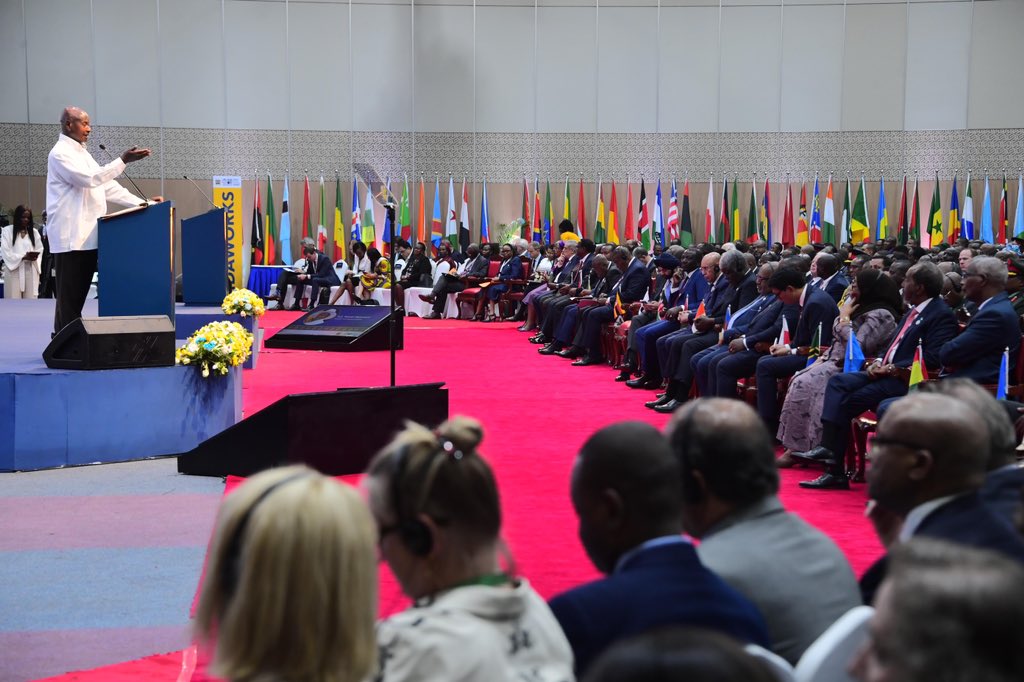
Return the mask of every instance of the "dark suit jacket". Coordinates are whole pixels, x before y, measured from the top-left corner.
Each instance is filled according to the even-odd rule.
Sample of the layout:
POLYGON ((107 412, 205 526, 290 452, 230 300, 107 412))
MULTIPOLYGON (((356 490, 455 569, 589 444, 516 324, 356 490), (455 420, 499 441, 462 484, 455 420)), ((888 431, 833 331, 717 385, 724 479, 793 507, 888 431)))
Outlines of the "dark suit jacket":
POLYGON ((829 295, 838 303, 849 284, 849 282, 842 272, 837 272, 833 278, 826 286, 824 290, 829 295))
POLYGON ((311 282, 321 286, 334 286, 340 284, 340 280, 334 267, 331 261, 323 252, 317 251, 317 259, 315 268, 311 267, 313 263, 307 258, 307 273, 311 275, 311 282))
POLYGON ((478 256, 467 264, 463 272, 464 276, 481 278, 486 277, 489 267, 489 260, 485 257, 478 254, 478 256))
MULTIPOLYGON (((939 354, 942 347, 956 335, 958 327, 954 316, 942 299, 938 297, 932 299, 915 321, 900 343, 893 358, 893 364, 899 367, 910 367, 919 341, 921 341, 926 366, 933 369, 940 367, 939 354)), ((894 338, 898 334, 910 312, 909 310, 897 323, 894 338)), ((880 353, 880 357, 885 356, 891 342, 880 353)))
POLYGON ((800 309, 798 305, 784 305, 781 300, 777 300, 767 309, 759 314, 746 333, 746 345, 748 349, 753 350, 756 344, 762 342, 774 343, 781 331, 784 318, 789 328, 794 330, 799 319, 800 309))
MULTIPOLYGON (((726 309, 731 309, 733 313, 741 309, 757 298, 758 294, 756 280, 756 274, 752 269, 736 287, 731 288, 729 300, 726 305, 726 309)), ((715 316, 715 320, 717 324, 723 324, 725 317, 725 311, 723 311, 721 317, 715 316)))
POLYGON ((751 603, 701 564, 691 543, 679 542, 648 548, 631 557, 611 575, 565 592, 550 601, 551 609, 562 627, 574 652, 577 673, 581 676, 597 656, 616 641, 657 628, 675 625, 705 627, 730 635, 741 642, 769 646, 767 630, 761 615, 751 603))
POLYGON ((595 282, 591 291, 591 295, 595 298, 603 296, 608 296, 622 277, 622 273, 614 264, 610 264, 606 273, 605 277, 599 279, 595 282))
MULTIPOLYGON (((927 516, 916 530, 914 536, 922 536, 968 546, 995 551, 1024 564, 1024 541, 1012 526, 982 501, 978 491, 961 496, 940 507, 927 516)), ((861 577, 861 590, 866 603, 870 604, 887 571, 887 556, 883 556, 861 577)))
MULTIPOLYGON (((634 259, 617 284, 615 289, 619 294, 623 304, 640 301, 649 290, 649 273, 641 261, 634 259)), ((609 305, 614 305, 614 292, 609 299, 609 305)))
POLYGON ((1017 465, 1010 465, 988 473, 980 493, 982 500, 995 512, 1010 523, 1016 523, 1018 514, 1022 505, 1022 491, 1024 491, 1024 468, 1017 465))
POLYGON ((504 282, 511 279, 521 279, 523 275, 523 267, 522 260, 517 257, 513 257, 504 262, 500 268, 498 276, 500 281, 504 282))
POLYGON ((807 287, 797 326, 791 329, 791 347, 810 345, 820 326, 821 332, 820 346, 829 346, 832 341, 832 328, 834 320, 838 315, 838 307, 830 295, 817 287, 807 287))
POLYGON ((716 317, 720 314, 723 315, 732 297, 733 290, 727 279, 724 275, 720 275, 714 283, 709 283, 709 289, 704 299, 705 309, 705 314, 710 317, 716 317))
POLYGON ((939 359, 943 369, 942 376, 970 378, 980 383, 994 383, 998 381, 1003 351, 1008 345, 1011 368, 1015 363, 1020 344, 1020 330, 1017 316, 1006 294, 1001 292, 988 301, 984 306, 970 321, 964 331, 944 344, 939 353, 939 359))
POLYGON ((733 324, 731 328, 723 332, 723 341, 727 343, 741 335, 746 335, 759 332, 771 327, 778 316, 778 310, 770 310, 778 304, 777 308, 781 309, 782 305, 773 294, 768 294, 761 299, 758 304, 745 313, 742 318, 736 319, 737 311, 733 313, 733 324))
POLYGON ((710 289, 710 285, 698 268, 688 275, 688 278, 683 287, 683 292, 678 305, 686 304, 689 310, 695 310, 699 305, 701 301, 705 299, 710 289))

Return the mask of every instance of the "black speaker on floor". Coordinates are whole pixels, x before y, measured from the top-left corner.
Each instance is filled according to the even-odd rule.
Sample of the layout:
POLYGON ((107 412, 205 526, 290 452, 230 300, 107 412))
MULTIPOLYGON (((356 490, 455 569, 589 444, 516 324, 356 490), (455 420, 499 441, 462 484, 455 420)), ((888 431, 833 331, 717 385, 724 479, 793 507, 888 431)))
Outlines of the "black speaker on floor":
MULTIPOLYGON (((390 307, 368 305, 364 306, 321 305, 306 313, 265 341, 263 346, 270 348, 356 352, 388 350, 390 307)), ((404 309, 398 307, 395 311, 395 350, 403 349, 404 323, 404 309)))
POLYGON ((79 318, 65 326, 52 340, 43 353, 44 361, 48 368, 91 370, 171 366, 175 363, 175 334, 174 325, 166 315, 138 316, 79 318))
POLYGON ((268 468, 294 463, 304 463, 328 475, 336 476, 363 472, 376 452, 386 445, 409 419, 433 429, 448 418, 448 391, 440 383, 388 387, 344 388, 333 391, 288 395, 205 441, 189 452, 178 455, 178 471, 185 474, 213 476, 248 476, 268 468))

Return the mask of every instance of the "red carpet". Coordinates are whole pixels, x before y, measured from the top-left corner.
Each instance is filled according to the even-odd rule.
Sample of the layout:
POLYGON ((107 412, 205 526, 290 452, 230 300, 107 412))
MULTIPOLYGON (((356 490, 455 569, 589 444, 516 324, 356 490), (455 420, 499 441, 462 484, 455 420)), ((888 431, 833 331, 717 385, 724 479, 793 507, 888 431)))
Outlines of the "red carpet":
MULTIPOLYGON (((576 520, 568 498, 568 480, 572 461, 581 443, 597 428, 619 420, 640 419, 661 428, 669 419, 642 407, 650 393, 632 390, 612 381, 614 372, 604 366, 578 368, 558 357, 542 357, 510 323, 491 324, 406 318, 405 350, 398 352, 397 383, 446 382, 449 391, 451 414, 466 414, 483 421, 486 436, 481 449, 496 471, 504 510, 504 534, 519 570, 546 598, 596 576, 576 537, 576 520)), ((250 415, 288 393, 330 390, 340 387, 388 385, 389 371, 387 353, 360 354, 265 350, 260 354, 257 369, 244 373, 244 414, 250 415)), ((799 490, 797 482, 811 477, 806 470, 783 470, 781 498, 787 507, 835 538, 859 575, 882 551, 869 523, 862 516, 865 500, 862 484, 850 492, 814 492, 799 490)), ((167 669, 181 665, 182 655, 175 653, 52 679, 97 680, 118 679, 122 673, 134 679, 169 679, 167 669)), ((381 569, 381 612, 386 615, 406 605, 385 565, 381 569)), ((261 320, 268 337, 294 318, 295 314, 271 312, 261 320)))

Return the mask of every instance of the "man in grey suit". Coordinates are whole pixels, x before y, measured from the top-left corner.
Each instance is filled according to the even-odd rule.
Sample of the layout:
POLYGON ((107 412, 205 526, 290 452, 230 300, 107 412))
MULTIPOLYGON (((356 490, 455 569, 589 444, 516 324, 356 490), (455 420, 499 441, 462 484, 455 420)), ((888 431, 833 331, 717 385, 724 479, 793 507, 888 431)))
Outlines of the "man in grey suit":
POLYGON ((826 536, 783 508, 777 496, 779 481, 771 438, 757 413, 744 402, 719 398, 693 400, 677 411, 666 432, 681 469, 684 530, 701 541, 697 550, 702 562, 728 584, 755 603, 766 620, 774 651, 794 665, 809 645, 843 614, 862 603, 857 581, 842 551, 826 536))

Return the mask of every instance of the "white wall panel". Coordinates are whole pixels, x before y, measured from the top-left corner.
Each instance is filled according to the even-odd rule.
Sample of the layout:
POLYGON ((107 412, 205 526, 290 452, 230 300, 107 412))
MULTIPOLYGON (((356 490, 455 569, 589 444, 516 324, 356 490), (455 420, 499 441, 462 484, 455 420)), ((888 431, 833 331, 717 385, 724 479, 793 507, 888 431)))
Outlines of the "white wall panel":
POLYGON ((0 79, 3 95, 0 99, 0 122, 24 123, 28 122, 28 93, 26 75, 26 55, 25 30, 21 2, 0 2, 0 45, 4 46, 3 51, 4 57, 0 61, 0 79))
POLYGON ((843 104, 842 129, 855 131, 902 130, 904 116, 907 8, 905 4, 895 5, 855 5, 851 3, 847 8, 843 87, 843 104))
POLYGON ((652 7, 601 7, 598 16, 599 37, 598 44, 598 85, 597 130, 601 132, 656 133, 658 73, 658 10, 652 7))
POLYGON ((1020 68, 1024 61, 1024 42, 1020 39, 1024 27, 1024 0, 993 0, 974 3, 974 13, 970 65, 968 125, 972 128, 1024 127, 1024 71, 1020 68))
POLYGON ((781 7, 738 6, 722 8, 721 66, 720 129, 724 131, 747 132, 778 131, 780 122, 779 107, 781 40, 781 7))
POLYGON ((347 3, 305 2, 293 2, 288 4, 289 22, 289 63, 292 81, 291 114, 292 128, 298 130, 350 130, 352 119, 352 89, 349 41, 349 8, 347 3))
POLYGON ((971 2, 949 2, 945 3, 910 3, 909 8, 909 38, 908 42, 905 126, 907 130, 951 129, 965 128, 967 121, 967 110, 965 100, 971 34, 966 30, 971 20, 971 2))
MULTIPOLYGON (((175 0, 160 2, 160 52, 163 65, 162 76, 163 124, 168 127, 197 128, 224 128, 224 81, 221 0, 175 0)), ((272 91, 279 92, 282 86, 260 81, 260 76, 255 72, 245 77, 245 84, 257 88, 266 96, 272 91)))
MULTIPOLYGON (((476 92, 476 127, 479 132, 534 132, 534 104, 536 96, 534 85, 534 27, 535 11, 532 3, 527 7, 498 7, 487 5, 478 6, 476 12, 477 59, 476 92)), ((458 87, 452 82, 448 88, 458 87)))
MULTIPOLYGON (((33 0, 25 3, 29 92, 29 120, 34 123, 57 123, 64 107, 71 105, 78 106, 91 113, 95 107, 93 72, 93 49, 89 0, 33 0)), ((93 122, 101 125, 106 122, 94 118, 93 122)))
POLYGON ((596 10, 591 7, 539 7, 537 24, 538 46, 537 90, 538 94, 538 132, 595 132, 596 86, 595 70, 597 66, 596 43, 596 10))
POLYGON ((352 36, 354 52, 355 92, 356 101, 354 131, 389 131, 408 132, 413 130, 412 105, 411 28, 412 16, 410 3, 400 5, 356 4, 352 6, 352 36))
POLYGON ((661 24, 659 80, 660 93, 659 106, 659 131, 671 133, 698 132, 715 132, 718 124, 719 72, 719 7, 661 7, 661 24))
POLYGON ((141 126, 156 127, 160 125, 159 58, 157 22, 157 0, 93 0, 93 14, 95 27, 96 117, 106 125, 141 126))
POLYGON ((791 132, 836 130, 840 128, 842 102, 841 98, 842 73, 843 7, 839 5, 807 6, 791 6, 787 2, 783 14, 782 111, 781 130, 791 132))
POLYGON ((415 55, 416 131, 452 132, 473 130, 473 10, 472 6, 417 5, 415 9, 414 38, 415 55))
MULTIPOLYGON (((288 77, 286 46, 286 5, 282 2, 252 2, 236 0, 227 0, 224 7, 227 96, 226 126, 231 129, 287 129, 289 120, 288 77)), ((302 40, 302 35, 296 35, 295 40, 302 40)))

